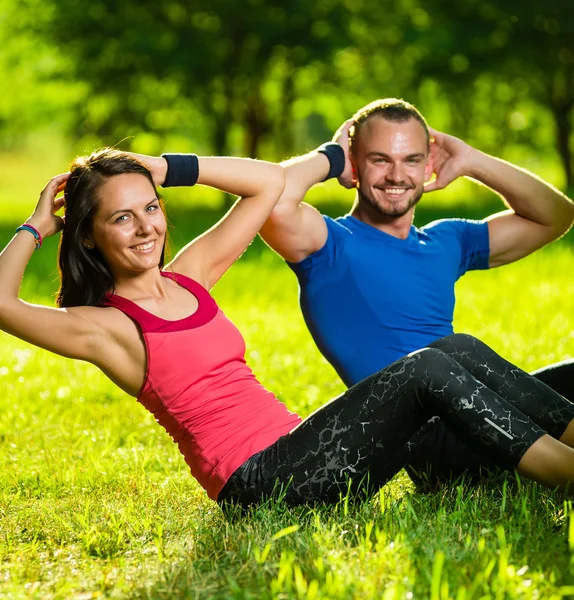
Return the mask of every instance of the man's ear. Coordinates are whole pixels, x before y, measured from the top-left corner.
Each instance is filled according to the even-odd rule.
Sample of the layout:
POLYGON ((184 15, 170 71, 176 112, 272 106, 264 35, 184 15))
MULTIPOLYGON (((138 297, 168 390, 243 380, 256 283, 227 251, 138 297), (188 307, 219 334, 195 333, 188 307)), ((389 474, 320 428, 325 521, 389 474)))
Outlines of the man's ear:
POLYGON ((350 149, 349 152, 349 161, 351 165, 352 171, 352 179, 353 187, 357 187, 358 181, 357 169, 355 161, 353 156, 352 149, 350 149))
POLYGON ((424 172, 425 182, 426 182, 430 181, 433 175, 434 169, 434 165, 433 156, 432 152, 429 152, 429 153, 425 167, 425 174, 424 172))

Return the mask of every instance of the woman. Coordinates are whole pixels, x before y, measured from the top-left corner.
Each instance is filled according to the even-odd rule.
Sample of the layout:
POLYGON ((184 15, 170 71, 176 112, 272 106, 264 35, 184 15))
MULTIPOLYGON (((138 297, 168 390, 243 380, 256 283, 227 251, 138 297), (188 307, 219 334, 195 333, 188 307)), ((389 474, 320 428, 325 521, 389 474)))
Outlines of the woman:
MULTIPOLYGON (((257 382, 244 360, 244 345, 241 336, 207 293, 250 243, 282 193, 285 174, 280 166, 254 160, 170 155, 157 159, 145 158, 154 175, 132 155, 107 149, 74 161, 70 173, 54 177, 43 191, 35 211, 0 255, 0 326, 9 333, 61 355, 92 362, 127 393, 137 398, 172 436, 200 484, 213 500, 253 504, 271 495, 278 484, 287 503, 335 502, 346 489, 369 495, 412 459, 429 416, 438 415, 481 455, 550 487, 574 484, 574 405, 469 336, 451 336, 400 360, 353 387, 302 421, 257 382), (172 262, 163 267, 166 221, 155 185, 192 184, 196 181, 243 197, 222 221, 183 248, 172 262), (19 285, 34 248, 62 229, 59 258, 62 280, 57 309, 27 304, 18 299, 19 285), (54 214, 65 205, 64 219, 54 214), (65 187, 65 200, 56 196, 65 187)), ((325 174, 335 176, 326 151, 325 174)))

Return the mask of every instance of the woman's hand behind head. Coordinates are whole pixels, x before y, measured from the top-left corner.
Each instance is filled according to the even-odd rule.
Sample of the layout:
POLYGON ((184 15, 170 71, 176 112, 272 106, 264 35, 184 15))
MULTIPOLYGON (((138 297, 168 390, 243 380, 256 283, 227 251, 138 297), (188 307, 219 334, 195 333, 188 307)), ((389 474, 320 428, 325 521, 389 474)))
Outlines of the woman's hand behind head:
POLYGON ((50 180, 42 192, 40 196, 39 200, 33 213, 27 222, 35 227, 43 237, 48 237, 57 233, 63 228, 63 219, 55 213, 62 209, 64 205, 64 197, 57 197, 57 194, 63 191, 67 181, 70 176, 69 172, 54 177, 50 180))
POLYGON ((168 165, 166 159, 162 157, 156 157, 140 154, 129 152, 125 153, 134 158, 143 164, 150 172, 152 176, 154 185, 157 187, 163 185, 166 178, 168 165))

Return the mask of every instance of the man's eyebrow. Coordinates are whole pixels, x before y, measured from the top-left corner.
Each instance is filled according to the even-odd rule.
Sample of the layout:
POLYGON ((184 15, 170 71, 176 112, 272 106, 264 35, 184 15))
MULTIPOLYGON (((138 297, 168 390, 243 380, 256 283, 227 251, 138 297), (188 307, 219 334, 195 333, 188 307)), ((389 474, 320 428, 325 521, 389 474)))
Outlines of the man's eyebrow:
MULTIPOLYGON (((388 158, 386 159, 391 159, 393 158, 389 155, 383 152, 377 151, 371 151, 373 152, 369 152, 367 156, 370 158, 379 157, 388 158)), ((410 154, 405 157, 406 159, 421 158, 425 158, 426 154, 421 152, 417 153, 410 154)))
MULTIPOLYGON (((118 209, 109 215, 108 218, 110 218, 119 213, 131 213, 135 212, 131 209, 118 209)), ((146 208, 154 202, 158 201, 158 197, 154 197, 153 199, 148 202, 145 206, 146 208)))
POLYGON ((372 151, 367 154, 368 157, 378 157, 391 158, 389 155, 383 152, 377 151, 372 151))

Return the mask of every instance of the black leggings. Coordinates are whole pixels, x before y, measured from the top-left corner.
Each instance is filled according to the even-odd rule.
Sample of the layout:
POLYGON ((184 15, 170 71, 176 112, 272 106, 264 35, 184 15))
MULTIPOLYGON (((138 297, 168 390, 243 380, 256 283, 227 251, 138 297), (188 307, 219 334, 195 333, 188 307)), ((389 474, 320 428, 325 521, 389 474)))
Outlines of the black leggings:
POLYGON ((292 505, 316 502, 336 502, 345 491, 368 497, 400 470, 421 456, 431 425, 428 420, 436 415, 478 455, 503 468, 513 469, 531 445, 546 433, 559 438, 574 417, 574 405, 536 379, 507 362, 475 338, 458 334, 436 342, 430 347, 414 352, 354 386, 313 413, 291 432, 249 459, 233 474, 220 493, 218 500, 248 506, 280 492, 285 501, 292 505))
POLYGON ((570 359, 540 369, 530 374, 535 377, 547 385, 572 402, 574 402, 574 359, 570 359))
MULTIPOLYGON (((485 474, 485 470, 492 472, 500 469, 500 465, 483 452, 474 450, 443 422, 438 416, 434 416, 411 440, 411 451, 406 467, 408 473, 419 490, 431 489, 442 483, 453 480, 464 474, 468 480, 476 480, 485 474)), ((445 352, 489 387, 503 385, 502 377, 509 377, 510 381, 524 377, 525 373, 505 360, 505 371, 492 372, 488 365, 493 356, 503 360, 484 344, 475 338, 465 335, 454 335, 439 340, 429 345, 445 352), (484 353, 484 360, 476 361, 475 356, 484 353), (485 380, 487 374, 492 376, 485 380)), ((570 401, 574 403, 574 360, 570 359, 535 371, 530 374, 547 385, 570 401)), ((528 395, 523 400, 524 405, 516 405, 536 422, 541 423, 530 411, 531 407, 530 399, 528 395)))

